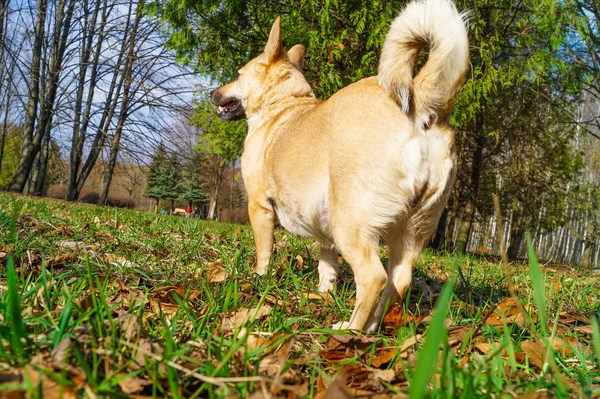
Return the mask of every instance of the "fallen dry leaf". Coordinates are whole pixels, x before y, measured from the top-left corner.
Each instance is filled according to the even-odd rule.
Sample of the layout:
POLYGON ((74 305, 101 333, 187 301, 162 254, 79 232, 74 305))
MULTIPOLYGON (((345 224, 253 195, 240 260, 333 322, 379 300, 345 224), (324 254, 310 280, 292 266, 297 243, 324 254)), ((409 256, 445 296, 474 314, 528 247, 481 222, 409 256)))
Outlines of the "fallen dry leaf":
POLYGON ((66 365, 72 350, 72 340, 68 337, 62 339, 57 346, 53 349, 51 353, 52 361, 55 367, 59 369, 63 368, 66 365))
POLYGON ((248 321, 259 320, 265 317, 273 309, 268 305, 264 304, 258 308, 242 308, 235 310, 231 313, 227 314, 223 316, 222 325, 223 331, 227 332, 231 332, 239 328, 248 321))
POLYGON ((590 325, 586 325, 582 326, 578 326, 573 329, 584 334, 591 335, 592 333, 592 326, 590 325))
MULTIPOLYGON (((228 275, 225 268, 222 263, 222 259, 219 259, 214 262, 211 262, 206 265, 208 269, 206 273, 207 273, 208 283, 220 283, 224 282, 228 275)), ((196 274, 196 278, 200 278, 200 270, 196 274)))
POLYGON ((376 350, 372 357, 370 362, 371 366, 378 368, 385 365, 391 361, 399 353, 399 348, 381 348, 376 350))
POLYGON ((39 386, 41 381, 42 398, 46 399, 75 399, 77 396, 75 390, 71 387, 62 385, 45 374, 39 371, 34 367, 29 364, 22 369, 22 380, 32 386, 39 386))
POLYGON ((532 365, 536 366, 537 368, 542 369, 545 361, 546 353, 547 349, 543 341, 539 339, 535 341, 527 340, 521 341, 521 347, 529 359, 532 365))
POLYGON ((145 329, 139 324, 138 316, 133 314, 128 313, 124 313, 117 316, 117 321, 119 329, 124 338, 128 341, 133 341, 140 337, 145 337, 146 333, 145 329))
POLYGON ((153 309, 156 313, 160 313, 161 309, 164 312, 173 312, 179 309, 179 304, 175 298, 175 295, 182 300, 192 301, 196 299, 201 295, 201 291, 197 290, 187 290, 177 285, 170 285, 168 286, 158 287, 153 289, 150 294, 150 303, 153 309))
POLYGON ((118 373, 117 375, 118 383, 122 391, 127 394, 134 394, 143 391, 146 386, 152 385, 151 381, 135 376, 128 375, 124 373, 118 373))
MULTIPOLYGON (((526 321, 526 316, 520 312, 515 298, 509 297, 499 303, 492 314, 487 318, 486 323, 487 325, 498 326, 503 326, 505 321, 507 325, 514 324, 521 326, 525 325, 526 321)), ((531 308, 528 308, 524 303, 523 308, 534 318, 535 314, 531 308)))
POLYGON ((404 310, 399 304, 395 304, 389 308, 383 320, 382 325, 382 329, 387 333, 395 333, 399 328, 407 325, 413 323, 417 324, 423 320, 423 316, 416 316, 406 312, 404 310))
POLYGON ((344 377, 338 376, 326 389, 322 390, 315 395, 314 399, 352 399, 355 397, 347 389, 344 381, 344 377))
POLYGON ((373 392, 381 391, 384 387, 381 382, 391 382, 395 376, 395 372, 392 370, 382 370, 373 368, 359 364, 351 364, 343 366, 341 374, 343 375, 348 387, 373 392))
POLYGON ((53 259, 48 262, 49 265, 54 266, 62 266, 67 264, 72 263, 78 259, 78 253, 76 252, 68 252, 57 256, 53 259))
MULTIPOLYGON (((144 367, 147 363, 152 364, 154 357, 157 356, 161 357, 163 352, 163 348, 156 343, 151 340, 147 338, 141 338, 137 343, 136 351, 134 357, 134 361, 138 367, 144 367)), ((161 374, 166 374, 166 367, 163 361, 157 364, 161 374)))
POLYGON ((358 356, 366 349, 375 345, 379 342, 379 338, 358 336, 347 334, 345 335, 333 335, 329 337, 325 344, 325 349, 320 352, 320 356, 325 360, 331 363, 336 363, 358 356))
POLYGON ((79 243, 74 241, 60 241, 56 242, 57 247, 61 248, 62 249, 68 249, 73 250, 78 248, 79 243))

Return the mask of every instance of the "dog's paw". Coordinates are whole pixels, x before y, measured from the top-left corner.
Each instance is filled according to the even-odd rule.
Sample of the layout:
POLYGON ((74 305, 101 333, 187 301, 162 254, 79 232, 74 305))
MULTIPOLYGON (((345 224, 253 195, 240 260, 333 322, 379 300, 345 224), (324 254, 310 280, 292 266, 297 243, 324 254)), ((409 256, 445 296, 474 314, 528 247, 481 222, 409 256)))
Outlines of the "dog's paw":
POLYGON ((268 269, 267 267, 255 267, 253 270, 253 274, 261 276, 265 275, 267 273, 268 269))
POLYGON ((332 325, 332 330, 348 330, 350 326, 350 322, 341 322, 341 321, 332 325))
POLYGON ((322 278, 319 284, 318 290, 321 295, 323 295, 327 294, 332 291, 335 285, 336 279, 334 278, 322 278))
POLYGON ((376 333, 379 327, 379 321, 377 320, 373 320, 369 322, 365 328, 365 332, 368 333, 376 333))

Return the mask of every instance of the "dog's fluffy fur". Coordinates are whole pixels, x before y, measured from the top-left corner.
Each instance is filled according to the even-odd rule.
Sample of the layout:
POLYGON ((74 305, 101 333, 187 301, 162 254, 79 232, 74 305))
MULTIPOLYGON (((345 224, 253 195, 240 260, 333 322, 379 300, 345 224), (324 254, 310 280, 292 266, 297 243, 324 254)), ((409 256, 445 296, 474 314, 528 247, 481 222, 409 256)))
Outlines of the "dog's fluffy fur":
POLYGON ((378 76, 361 80, 341 90, 324 102, 317 100, 302 73, 304 50, 299 44, 286 52, 281 46, 279 17, 275 22, 263 53, 239 70, 239 79, 214 91, 211 99, 219 108, 219 116, 226 120, 247 119, 248 131, 242 161, 242 171, 249 198, 249 212, 257 250, 257 274, 266 273, 272 251, 275 212, 284 227, 293 233, 313 238, 321 245, 319 264, 320 292, 332 290, 339 271, 337 250, 351 266, 356 280, 356 304, 349 322, 339 323, 334 327, 362 330, 376 330, 386 306, 399 300, 410 285, 413 264, 435 229, 454 182, 456 170, 452 129, 448 126, 448 116, 452 103, 462 84, 468 63, 468 41, 464 15, 459 14, 451 0, 418 0, 408 4, 393 22, 383 47, 378 76), (388 245, 390 254, 387 273, 379 258, 377 250, 380 239, 388 245), (414 77, 413 72, 418 55, 425 45, 430 47, 429 59, 414 77))

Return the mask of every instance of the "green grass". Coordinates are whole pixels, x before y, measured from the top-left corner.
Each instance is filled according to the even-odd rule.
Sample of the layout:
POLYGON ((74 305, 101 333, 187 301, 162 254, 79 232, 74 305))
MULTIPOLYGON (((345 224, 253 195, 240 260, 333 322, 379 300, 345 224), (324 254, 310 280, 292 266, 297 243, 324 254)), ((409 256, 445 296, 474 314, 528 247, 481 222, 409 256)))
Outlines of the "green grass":
POLYGON ((359 334, 354 342, 329 329, 334 322, 349 318, 356 290, 347 264, 330 300, 324 301, 316 296, 318 252, 311 242, 277 229, 272 272, 262 278, 250 274, 256 258, 249 227, 109 208, 0 194, 0 382, 0 396, 10 390, 27 391, 31 397, 48 397, 61 391, 67 396, 129 397, 128 393, 151 397, 199 398, 246 397, 256 392, 291 397, 328 396, 323 391, 335 380, 355 394, 407 395, 432 398, 513 397, 539 392, 558 397, 598 397, 600 393, 600 333, 596 319, 600 304, 600 277, 586 270, 540 264, 532 257, 529 264, 510 265, 510 281, 531 318, 532 325, 503 316, 504 325, 490 325, 488 316, 507 298, 507 280, 499 263, 491 259, 426 250, 417 262, 411 291, 399 310, 407 318, 400 322, 389 322, 370 340, 359 334), (520 344, 527 341, 544 343, 543 365, 538 366, 520 344), (234 325, 235 310, 250 309, 245 325, 234 325), (423 338, 401 352, 400 347, 417 334, 423 338), (227 274, 223 282, 212 281, 220 266, 227 274), (561 338, 568 348, 551 349, 554 338, 561 338))

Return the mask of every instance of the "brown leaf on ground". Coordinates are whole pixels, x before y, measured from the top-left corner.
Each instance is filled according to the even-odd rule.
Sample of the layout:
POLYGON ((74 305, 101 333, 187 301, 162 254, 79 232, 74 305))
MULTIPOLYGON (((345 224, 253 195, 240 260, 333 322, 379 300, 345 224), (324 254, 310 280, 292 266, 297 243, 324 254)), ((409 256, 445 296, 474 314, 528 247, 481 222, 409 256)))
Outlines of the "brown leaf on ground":
POLYGON ((79 247, 77 246, 81 243, 74 241, 57 241, 56 244, 58 248, 68 250, 75 250, 79 247))
MULTIPOLYGON (((514 324, 521 326, 525 325, 526 321, 526 316, 520 312, 515 298, 510 297, 505 299, 497 305, 493 313, 487 318, 486 323, 487 325, 498 326, 503 326, 505 321, 507 325, 514 324)), ((530 314, 533 319, 535 315, 532 310, 525 305, 523 305, 526 311, 530 313, 530 314)))
POLYGON ((418 324, 423 318, 423 316, 416 316, 406 312, 404 310, 399 304, 395 304, 389 308, 383 320, 382 325, 382 329, 387 333, 395 333, 400 327, 405 326, 412 323, 418 324))
POLYGON ((371 358, 370 364, 374 367, 379 368, 389 363, 399 352, 399 348, 381 348, 377 349, 371 358))
POLYGON ((171 286, 166 286, 154 288, 150 293, 150 302, 155 312, 159 314, 159 307, 162 311, 173 312, 179 309, 179 304, 175 298, 175 295, 183 301, 192 301, 196 299, 201 295, 201 291, 197 290, 186 290, 178 285, 169 285, 171 286))
POLYGON ((124 373, 118 373, 116 376, 119 381, 117 381, 122 391, 127 394, 134 394, 143 391, 146 386, 152 385, 152 381, 147 380, 138 376, 134 376, 128 375, 124 373))
POLYGON ((353 399, 354 397, 346 388, 343 376, 338 376, 326 389, 322 390, 315 395, 313 399, 353 399))
POLYGON ((59 369, 63 368, 67 363, 72 351, 72 340, 68 337, 62 339, 56 347, 52 350, 51 355, 52 361, 55 367, 59 369))
POLYGON ((147 335, 146 331, 143 326, 140 325, 137 315, 132 314, 128 313, 122 313, 117 318, 117 323, 120 331, 124 338, 128 341, 134 341, 141 337, 146 337, 147 335))
MULTIPOLYGON (((133 360, 138 367, 144 367, 147 363, 152 365, 156 357, 162 357, 163 348, 156 343, 151 340, 147 338, 142 338, 137 342, 137 346, 133 360)), ((166 367, 163 361, 158 364, 159 371, 162 375, 166 374, 166 367)))
POLYGON ((573 350, 573 346, 577 346, 577 343, 573 341, 569 342, 564 342, 566 341, 560 338, 556 337, 555 337, 552 343, 552 348, 557 352, 562 354, 563 356, 568 357, 572 356, 574 352, 573 350))
POLYGON ((333 335, 329 337, 324 346, 329 350, 344 349, 359 350, 363 350, 373 345, 380 341, 380 339, 375 337, 362 336, 358 336, 349 334, 343 335, 333 335))
POLYGON ((222 321, 222 327, 223 331, 227 332, 231 332, 239 328, 248 321, 259 320, 265 317, 273 309, 268 305, 264 304, 258 308, 241 308, 229 313, 224 315, 222 321))
POLYGON ((28 365, 23 368, 21 372, 21 377, 24 382, 29 384, 34 387, 39 386, 41 381, 41 385, 42 397, 45 399, 73 399, 77 398, 76 391, 71 387, 62 385, 45 374, 42 373, 32 366, 28 365))
POLYGON ((73 237, 74 234, 73 233, 68 227, 64 226, 51 230, 53 231, 49 234, 55 236, 73 237))
POLYGON ((578 326, 574 328, 574 330, 583 334, 590 335, 592 334, 592 326, 590 325, 585 325, 583 326, 578 326))
MULTIPOLYGON (((207 270, 206 275, 209 283, 220 283, 224 282, 228 275, 225 268, 222 263, 222 259, 218 259, 217 261, 208 263, 207 266, 207 270)), ((196 274, 196 278, 201 278, 200 270, 196 274)))
MULTIPOLYGON (((22 382, 22 375, 17 371, 7 371, 0 371, 0 386, 7 384, 18 384, 22 382)), ((25 399, 26 392, 18 390, 7 390, 5 385, 4 389, 0 391, 0 397, 4 399, 25 399)))
POLYGON ((546 389, 537 390, 533 389, 529 389, 526 393, 518 396, 517 399, 549 399, 555 397, 551 395, 550 396, 546 389))
POLYGON ((0 263, 2 266, 5 262, 7 258, 8 254, 6 252, 0 251, 0 263))
POLYGON ((305 263, 303 258, 301 255, 297 255, 294 259, 295 263, 295 267, 298 269, 306 269, 305 263))
POLYGON ((67 264, 75 262, 78 258, 78 253, 76 252, 69 252, 58 255, 54 258, 48 262, 48 265, 56 267, 59 266, 63 266, 67 264))
POLYGON ((360 355, 366 349, 378 343, 380 339, 372 337, 356 336, 348 334, 346 335, 333 335, 329 337, 325 344, 325 349, 322 350, 320 354, 323 359, 329 362, 334 363, 340 362, 360 355))
POLYGON ((382 382, 391 382, 395 376, 395 372, 392 370, 382 370, 373 368, 359 364, 350 364, 343 367, 341 373, 346 381, 347 387, 357 389, 373 392, 378 392, 384 389, 382 382))
POLYGON ((470 326, 451 326, 448 331, 448 342, 449 346, 461 345, 467 338, 474 327, 470 326))
POLYGON ((544 364, 547 350, 546 346, 543 341, 539 339, 535 341, 527 340, 521 341, 521 347, 529 359, 532 365, 536 366, 537 368, 542 369, 544 364))

